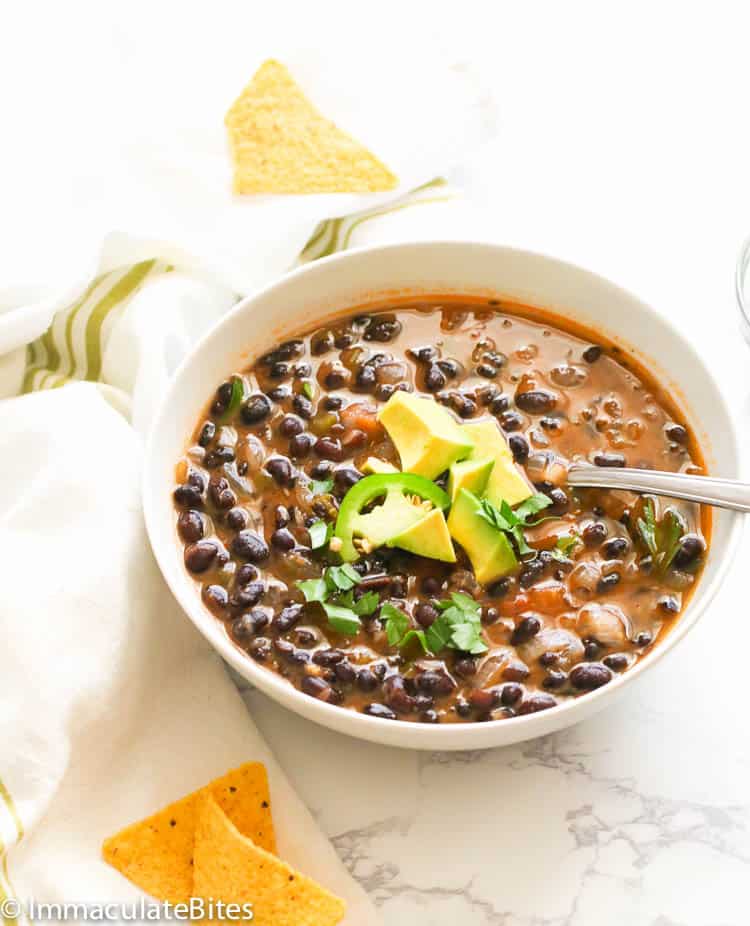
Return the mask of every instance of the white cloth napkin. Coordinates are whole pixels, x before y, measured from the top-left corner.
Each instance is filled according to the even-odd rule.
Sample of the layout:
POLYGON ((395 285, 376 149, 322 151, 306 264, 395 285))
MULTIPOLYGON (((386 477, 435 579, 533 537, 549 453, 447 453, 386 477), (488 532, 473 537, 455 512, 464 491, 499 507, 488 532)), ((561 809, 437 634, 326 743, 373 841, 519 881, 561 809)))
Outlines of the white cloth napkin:
MULTIPOLYGON (((349 901, 346 923, 367 926, 377 921, 371 904, 343 866, 272 758, 218 658, 180 612, 157 572, 143 528, 139 494, 141 440, 168 375, 195 339, 235 301, 236 293, 289 267, 320 221, 356 206, 370 212, 323 224, 303 257, 375 240, 462 235, 467 215, 442 184, 429 185, 387 207, 382 197, 300 197, 235 203, 224 194, 228 174, 212 124, 253 69, 234 63, 200 100, 203 107, 183 135, 177 130, 187 111, 177 105, 171 148, 162 148, 149 133, 164 126, 144 118, 139 145, 128 143, 129 182, 112 161, 92 181, 108 203, 98 218, 100 230, 109 213, 132 218, 106 240, 98 255, 85 258, 60 293, 39 288, 0 295, 0 395, 9 396, 0 403, 0 553, 5 581, 0 610, 3 643, 0 709, 0 894, 45 902, 135 900, 139 891, 98 858, 103 838, 246 760, 260 759, 268 766, 280 855, 349 901), (115 200, 110 188, 122 178, 124 186, 115 200), (139 237, 136 220, 149 237, 139 237)), ((419 66, 417 88, 389 61, 388 79, 376 87, 359 62, 357 93, 337 94, 328 72, 291 59, 288 63, 323 109, 369 144, 412 186, 429 181, 457 157, 456 142, 475 147, 485 134, 487 109, 462 70, 419 66), (418 134, 427 123, 370 118, 382 88, 417 93, 424 112, 437 114, 450 131, 427 142, 418 134)), ((39 254, 39 278, 44 276, 44 254, 39 254)))

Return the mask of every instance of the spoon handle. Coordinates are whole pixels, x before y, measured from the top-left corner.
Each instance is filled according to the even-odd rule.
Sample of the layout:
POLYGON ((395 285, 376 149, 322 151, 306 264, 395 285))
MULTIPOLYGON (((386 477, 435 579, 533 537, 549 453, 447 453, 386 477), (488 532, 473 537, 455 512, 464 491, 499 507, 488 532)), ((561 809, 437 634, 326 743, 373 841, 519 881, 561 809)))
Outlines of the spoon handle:
POLYGON ((572 463, 568 471, 568 482, 570 486, 595 487, 629 490, 642 493, 667 496, 728 509, 750 512, 750 484, 728 479, 630 468, 599 467, 584 463, 572 463))

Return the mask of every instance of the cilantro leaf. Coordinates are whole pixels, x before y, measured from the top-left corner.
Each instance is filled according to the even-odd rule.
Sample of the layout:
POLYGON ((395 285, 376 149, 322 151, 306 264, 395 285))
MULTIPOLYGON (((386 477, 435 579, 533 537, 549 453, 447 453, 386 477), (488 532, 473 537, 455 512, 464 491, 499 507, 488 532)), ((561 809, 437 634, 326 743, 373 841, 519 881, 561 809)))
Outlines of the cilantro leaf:
POLYGON ((336 632, 349 635, 355 635, 359 631, 361 624, 359 618, 351 609, 326 602, 323 606, 328 619, 328 623, 336 632))
POLYGON ((643 511, 644 517, 637 520, 637 526, 643 542, 651 556, 655 573, 663 575, 668 570, 679 549, 680 541, 686 530, 686 525, 679 513, 672 508, 668 508, 659 522, 656 517, 653 500, 649 498, 645 502, 643 511))
POLYGON ((312 480, 309 486, 310 491, 314 495, 320 495, 329 494, 333 487, 333 479, 317 480, 312 480))
POLYGON ((446 647, 470 652, 476 654, 485 652, 488 648, 482 637, 481 612, 481 605, 471 597, 461 592, 453 592, 450 599, 439 602, 439 608, 443 611, 440 615, 426 631, 426 642, 431 652, 435 654, 446 647))
POLYGON ((464 622, 454 626, 451 641, 455 648, 474 654, 486 652, 488 648, 481 636, 481 629, 472 623, 464 622))
POLYGON ((380 599, 378 593, 374 591, 369 591, 364 594, 357 600, 353 603, 353 609, 358 616, 366 616, 372 614, 376 610, 380 603, 380 599))
POLYGON ((527 556, 535 552, 528 544, 525 539, 524 528, 538 524, 544 519, 534 522, 528 522, 528 518, 552 504, 551 498, 543 494, 537 493, 528 498, 514 509, 503 499, 499 508, 486 498, 481 500, 479 515, 496 529, 511 536, 520 556, 527 556))
POLYGON ((410 620, 408 615, 387 601, 383 605, 380 613, 381 619, 385 621, 387 638, 389 645, 394 646, 400 645, 410 625, 410 620))
POLYGON ((311 549, 318 549, 326 545, 332 535, 333 529, 333 525, 321 520, 317 520, 308 529, 310 540, 311 549))
POLYGON ((330 566, 325 571, 325 580, 330 590, 347 591, 359 583, 361 576, 350 564, 346 563, 340 566, 330 566))
POLYGON ((518 520, 522 522, 527 522, 528 518, 551 505, 552 501, 546 494, 538 493, 533 495, 517 506, 513 513, 518 520))
POLYGON ((560 561, 569 559, 574 550, 578 547, 581 542, 580 536, 575 531, 570 534, 558 537, 555 547, 551 550, 551 555, 556 559, 560 561))
POLYGON ((443 612, 426 630, 425 635, 426 648, 433 654, 437 654, 448 645, 451 639, 453 627, 443 612))
POLYGON ((302 391, 308 399, 312 400, 314 396, 314 387, 310 381, 304 381, 302 384, 302 391))
POLYGON ((413 629, 408 631, 401 641, 400 648, 405 649, 416 640, 426 654, 430 654, 430 650, 427 644, 425 631, 421 629, 413 629))
POLYGON ((323 602, 327 596, 328 589, 325 581, 322 577, 317 579, 303 580, 296 582, 298 588, 303 592, 306 602, 323 602))

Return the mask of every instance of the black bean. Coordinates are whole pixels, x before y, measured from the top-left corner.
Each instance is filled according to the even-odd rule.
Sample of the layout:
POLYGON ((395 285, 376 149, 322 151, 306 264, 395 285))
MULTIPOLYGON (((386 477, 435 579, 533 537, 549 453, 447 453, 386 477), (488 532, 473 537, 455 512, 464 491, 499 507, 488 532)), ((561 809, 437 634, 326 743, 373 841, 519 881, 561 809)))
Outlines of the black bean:
POLYGON ((227 591, 223 586, 215 584, 211 584, 202 587, 202 599, 209 609, 214 613, 220 613, 228 606, 229 600, 229 596, 227 591))
POLYGON ((334 484, 341 492, 345 492, 363 478, 362 474, 355 467, 342 467, 334 471, 334 484))
POLYGON ((304 608, 303 604, 292 604, 283 608, 275 617, 273 621, 273 627, 280 633, 286 633, 297 623, 303 614, 304 608))
POLYGON ((330 370, 326 374, 323 381, 326 388, 330 390, 340 389, 348 384, 351 375, 347 369, 340 364, 337 363, 332 365, 330 370))
POLYGON ((249 563, 245 563, 238 568, 235 575, 235 584, 239 586, 245 585, 257 579, 259 574, 257 568, 249 563))
POLYGON ((271 545, 276 549, 287 552, 292 550, 296 545, 296 541, 294 536, 287 528, 279 528, 271 536, 271 545))
POLYGON ((498 609, 491 605, 486 605, 482 607, 481 616, 481 623, 487 626, 490 626, 496 623, 500 616, 498 609))
POLYGON ((477 399, 482 406, 488 406, 500 395, 500 388, 495 384, 488 384, 480 387, 477 391, 477 399))
POLYGON ((519 682, 523 681, 529 676, 530 672, 526 664, 519 660, 513 660, 502 670, 502 677, 508 681, 519 682))
POLYGON ((439 717, 437 713, 434 709, 430 709, 423 711, 420 715, 420 721, 424 723, 430 723, 432 724, 440 722, 439 717))
POLYGON ((310 474, 313 479, 320 480, 325 480, 331 476, 333 469, 333 463, 327 460, 322 460, 312 466, 310 474))
POLYGON ((594 363, 602 354, 602 348, 597 345, 592 345, 585 349, 582 356, 585 361, 589 363, 594 363))
POLYGON ((281 362, 277 362, 272 365, 269 371, 269 376, 273 379, 281 380, 286 378, 290 375, 290 370, 288 364, 281 362))
POLYGON ((256 608, 239 616, 233 621, 231 626, 232 634, 236 640, 241 641, 249 639, 255 636, 263 630, 269 624, 269 618, 265 611, 259 608, 256 608))
POLYGON ((371 366, 365 366, 360 367, 355 376, 355 383, 357 388, 366 391, 372 390, 376 384, 376 370, 371 366))
POLYGON ((194 542, 201 539, 204 533, 204 526, 201 514, 197 511, 191 509, 180 513, 177 524, 178 532, 182 540, 186 542, 194 542))
POLYGON ((539 659, 539 663, 546 668, 553 666, 559 661, 559 656, 557 652, 551 651, 543 652, 539 659))
POLYGON ((431 365, 427 370, 425 374, 424 381, 425 389, 430 392, 437 392, 446 386, 446 378, 443 372, 435 365, 431 365))
POLYGON ((515 403, 520 409, 529 413, 538 415, 550 412, 554 409, 557 403, 557 396, 553 393, 543 390, 531 390, 526 392, 516 392, 515 399, 515 403))
POLYGON ((459 716, 465 718, 471 715, 472 711, 471 705, 463 697, 459 697, 454 705, 454 709, 459 716))
POLYGON ((207 468, 212 469, 217 467, 225 463, 232 462, 235 458, 235 452, 232 447, 224 446, 219 446, 208 452, 203 459, 203 463, 207 468))
POLYGON ((207 421, 202 427, 198 441, 199 445, 205 448, 213 439, 216 433, 216 427, 213 421, 207 421))
POLYGON ((393 596, 397 598, 405 598, 407 593, 408 581, 408 577, 400 573, 394 573, 390 578, 390 591, 393 596))
POLYGON ((455 674, 462 678, 470 678, 476 673, 477 669, 476 660, 469 656, 458 658, 454 663, 453 670, 455 674))
POLYGON ((619 584, 621 578, 620 574, 616 572, 612 572, 601 578, 597 583, 597 587, 596 589, 598 594, 605 594, 617 585, 619 584))
POLYGON ((451 405, 461 418, 470 418, 477 412, 477 405, 471 398, 461 393, 454 393, 451 399, 451 405))
POLYGON ((246 399, 241 407, 240 416, 243 422, 248 425, 254 425, 266 419, 272 410, 271 402, 267 396, 262 394, 255 394, 246 399))
POLYGON ((643 631, 638 633, 634 641, 637 646, 645 648, 650 645, 653 641, 653 634, 649 631, 643 631))
POLYGON ((475 689, 468 693, 467 699, 471 706, 480 711, 490 711, 497 707, 500 701, 500 693, 496 690, 475 689))
POLYGON ((289 662, 295 665, 307 665, 310 661, 310 654, 303 650, 296 649, 287 657, 289 662))
POLYGON ((202 494, 200 489, 195 486, 186 483, 176 487, 173 493, 173 498, 178 505, 185 508, 194 508, 199 507, 202 503, 202 494))
POLYGON ((590 661, 595 660, 600 651, 601 648, 595 640, 588 640, 584 642, 584 654, 586 659, 590 661))
POLYGON ((541 621, 536 616, 530 615, 521 618, 520 621, 516 624, 511 636, 511 643, 514 645, 519 645, 527 642, 541 630, 541 621))
POLYGON ((358 671, 356 677, 356 684, 359 689, 364 692, 372 692, 379 684, 378 680, 371 670, 367 668, 363 668, 358 671))
POLYGON ((504 431, 509 432, 517 431, 522 429, 524 425, 524 419, 518 412, 510 410, 502 414, 500 418, 500 424, 504 431))
POLYGON ((620 672, 626 669, 629 663, 628 656, 622 653, 616 653, 607 656, 602 660, 603 664, 612 671, 620 672))
POLYGON ((660 598, 657 603, 659 607, 664 613, 672 615, 679 613, 680 609, 680 602, 673 596, 668 595, 660 598))
POLYGON ((487 592, 490 597, 495 598, 501 598, 508 594, 512 584, 512 580, 508 577, 504 577, 493 583, 488 587, 487 592))
POLYGON ((374 394, 377 399, 384 402, 388 400, 395 392, 396 388, 393 384, 387 383, 381 383, 376 386, 374 394))
POLYGON ((264 467, 266 471, 280 487, 291 488, 296 484, 297 475, 290 461, 286 457, 276 456, 267 460, 264 467))
POLYGON ((538 712, 552 708, 557 705, 557 700, 551 695, 543 692, 539 692, 530 695, 523 700, 516 712, 520 715, 525 715, 538 712))
POLYGON ((402 330, 402 325, 400 321, 391 315, 376 317, 371 320, 364 332, 364 339, 367 341, 374 341, 384 343, 394 340, 402 330))
POLYGON ((271 655, 271 643, 266 637, 260 637, 253 640, 248 647, 248 651, 250 654, 256 661, 263 662, 267 661, 271 655))
POLYGON ((243 585, 233 593, 229 600, 230 606, 234 609, 245 609, 253 606, 259 603, 265 594, 265 584, 261 581, 252 581, 243 585))
POLYGON ((558 670, 550 670, 545 676, 542 682, 543 688, 555 690, 564 686, 567 680, 567 676, 565 672, 558 670))
POLYGON ((597 521, 587 525, 582 532, 582 538, 586 547, 595 547, 600 546, 607 536, 607 528, 604 523, 597 521))
POLYGON ((318 677, 310 675, 304 675, 300 684, 301 690, 306 694, 320 700, 327 701, 330 699, 332 692, 331 686, 325 681, 318 677))
POLYGON ((565 491, 556 487, 551 489, 547 493, 553 504, 550 509, 550 513, 561 514, 569 507, 570 501, 565 491))
POLYGON ((278 426, 278 432, 281 436, 289 438, 301 433, 304 429, 304 425, 301 419, 297 415, 288 414, 282 418, 278 426))
POLYGON ((530 448, 526 438, 520 434, 514 433, 508 439, 508 443, 516 463, 523 464, 528 460, 530 448))
POLYGON ((295 411, 300 417, 307 420, 313 416, 314 412, 314 406, 310 399, 301 394, 296 394, 293 399, 292 404, 295 411))
POLYGON ((416 680, 416 686, 420 693, 437 696, 444 696, 451 693, 456 686, 452 678, 445 672, 433 670, 425 670, 419 674, 416 680))
POLYGON ((231 489, 228 481, 223 477, 213 476, 209 482, 208 495, 215 506, 220 509, 229 509, 236 503, 236 496, 231 489))
POLYGON ((502 686, 500 693, 500 701, 505 706, 511 706, 519 701, 523 694, 523 690, 522 686, 516 683, 507 683, 502 686))
POLYGON ((322 437, 315 442, 314 451, 319 457, 335 461, 340 461, 344 456, 341 442, 337 439, 326 437, 322 437))
POLYGON ((684 427, 678 424, 672 423, 665 427, 665 433, 668 439, 678 444, 683 445, 687 444, 688 440, 688 432, 684 427))
POLYGON ((544 562, 540 556, 538 556, 526 564, 521 570, 518 577, 519 584, 522 588, 527 589, 537 581, 541 576, 544 570, 545 566, 544 562))
POLYGON ((500 395, 492 400, 489 406, 489 410, 493 415, 498 416, 507 411, 510 407, 510 398, 506 395, 500 395))
POLYGON ((476 368, 476 374, 484 378, 491 379, 497 376, 498 371, 497 368, 490 364, 486 363, 481 363, 476 368))
POLYGON ((332 350, 334 346, 334 338, 332 332, 328 328, 314 333, 310 341, 310 349, 313 356, 320 356, 332 350))
POLYGON ((293 371, 294 378, 302 379, 310 377, 312 373, 312 368, 310 364, 306 362, 294 364, 293 371))
POLYGON ((421 582, 421 589, 423 593, 432 597, 436 596, 440 591, 442 587, 442 583, 440 579, 434 576, 425 576, 421 582))
POLYGON ((340 650, 332 648, 329 648, 316 651, 313 655, 313 662, 324 667, 330 667, 341 661, 345 658, 345 653, 340 650))
POLYGON ((702 557, 706 549, 706 545, 702 538, 695 534, 686 534, 681 539, 679 543, 679 548, 673 560, 673 565, 677 568, 684 568, 693 565, 696 561, 702 557))
POLYGON ((357 675, 357 671, 353 665, 346 659, 337 663, 334 667, 334 671, 337 679, 342 682, 348 684, 353 683, 357 675))
POLYGON ((215 542, 207 540, 200 540, 190 544, 185 548, 184 555, 184 560, 186 568, 193 573, 201 573, 206 571, 212 564, 218 552, 218 547, 215 542))
POLYGON ((289 443, 289 455, 296 460, 304 458, 308 456, 317 441, 314 436, 306 432, 293 436, 289 443))
POLYGON ((618 559, 627 554, 630 546, 629 541, 623 537, 615 537, 606 542, 603 548, 603 553, 607 559, 618 559))
POLYGON ((427 628, 432 625, 439 615, 438 611, 432 604, 425 602, 419 602, 414 609, 414 617, 421 627, 427 628))
POLYGON ((406 354, 412 359, 420 363, 428 363, 437 359, 438 355, 438 351, 432 346, 429 345, 420 347, 407 349, 406 354))
POLYGON ((332 411, 340 410, 344 405, 344 401, 343 397, 335 395, 328 395, 323 400, 323 405, 325 410, 332 411))
POLYGON ((267 391, 267 397, 275 403, 282 403, 292 395, 290 387, 285 385, 279 385, 267 391))
POLYGON ((246 511, 242 508, 238 507, 234 507, 227 512, 226 519, 227 526, 234 530, 240 530, 247 526, 248 517, 246 511))
POLYGON ((381 719, 396 720, 396 716, 395 712, 385 705, 378 703, 372 703, 367 705, 363 709, 363 713, 373 717, 376 717, 381 719))
POLYGON ((599 452, 593 455, 592 461, 596 466, 603 467, 625 467, 626 463, 625 456, 619 453, 599 452))
POLYGON ((231 545, 232 552, 240 558, 253 563, 258 563, 263 561, 269 557, 269 549, 264 539, 254 531, 247 529, 239 532, 234 538, 231 545))
POLYGON ((395 674, 388 677, 383 684, 383 690, 384 698, 388 706, 398 713, 408 713, 414 710, 414 699, 406 690, 404 678, 401 675, 395 674))
POLYGON ((602 686, 609 682, 612 678, 612 672, 605 666, 599 663, 586 663, 575 666, 571 672, 569 677, 572 685, 577 689, 586 691, 593 690, 602 686))
POLYGON ((461 367, 459 363, 452 359, 442 359, 437 361, 438 366, 445 376, 449 379, 453 379, 457 377, 461 371, 461 367))
POLYGON ((231 399, 234 384, 230 381, 226 381, 219 386, 216 392, 215 399, 211 407, 214 414, 222 414, 226 409, 231 399))

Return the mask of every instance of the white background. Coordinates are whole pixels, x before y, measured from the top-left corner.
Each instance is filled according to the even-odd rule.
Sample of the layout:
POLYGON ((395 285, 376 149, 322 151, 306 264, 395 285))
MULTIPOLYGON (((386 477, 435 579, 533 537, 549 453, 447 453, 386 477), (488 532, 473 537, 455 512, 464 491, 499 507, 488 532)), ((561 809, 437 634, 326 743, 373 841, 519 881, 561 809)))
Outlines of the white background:
MULTIPOLYGON (((467 158, 458 175, 498 240, 556 254, 607 275, 677 319, 704 354, 746 422, 749 373, 747 348, 740 338, 733 293, 733 269, 740 243, 750 232, 750 7, 740 3, 389 3, 274 2, 218 3, 26 3, 4 8, 0 47, 0 285, 57 280, 105 230, 92 223, 96 210, 87 200, 87 164, 118 156, 121 142, 139 123, 129 90, 140 82, 139 57, 162 62, 165 84, 177 84, 181 68, 208 69, 231 49, 245 75, 264 57, 310 45, 334 57, 340 47, 381 46, 384 70, 392 54, 426 42, 442 44, 478 68, 500 105, 498 140, 467 158), (94 121, 102 127, 100 142, 82 151, 75 138, 94 121), (185 21, 205 25, 203 42, 182 42, 185 21)), ((747 885, 750 881, 750 738, 746 716, 750 618, 743 581, 747 544, 729 582, 699 628, 633 692, 601 717, 557 736, 513 749, 458 756, 421 756, 359 744, 311 727, 250 692, 246 698, 285 767, 343 856, 382 908, 386 923, 569 926, 738 926, 748 922, 747 885)))

